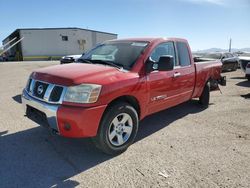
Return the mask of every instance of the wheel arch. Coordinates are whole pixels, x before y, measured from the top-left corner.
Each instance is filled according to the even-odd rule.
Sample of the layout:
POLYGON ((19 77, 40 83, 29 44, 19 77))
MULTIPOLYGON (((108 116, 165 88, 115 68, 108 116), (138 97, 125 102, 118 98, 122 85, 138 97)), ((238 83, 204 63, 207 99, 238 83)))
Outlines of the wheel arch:
POLYGON ((200 86, 201 87, 195 88, 195 90, 193 94, 192 98, 199 97, 200 97, 207 83, 211 81, 212 79, 211 75, 207 75, 209 74, 203 76, 206 78, 203 78, 201 83, 200 86))
POLYGON ((120 102, 125 102, 131 105, 136 111, 138 115, 139 120, 140 119, 141 113, 141 109, 138 99, 136 97, 129 95, 122 95, 124 96, 120 96, 112 100, 107 106, 103 114, 104 115, 111 106, 116 104, 120 102))

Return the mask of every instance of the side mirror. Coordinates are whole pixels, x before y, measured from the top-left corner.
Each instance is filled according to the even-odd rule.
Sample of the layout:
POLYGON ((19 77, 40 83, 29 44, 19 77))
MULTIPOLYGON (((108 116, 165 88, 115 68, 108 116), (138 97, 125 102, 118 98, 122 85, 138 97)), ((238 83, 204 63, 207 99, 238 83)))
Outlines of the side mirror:
POLYGON ((158 62, 154 62, 151 58, 148 59, 146 63, 146 72, 149 73, 155 70, 164 71, 174 70, 173 69, 174 67, 173 56, 167 55, 165 55, 160 57, 158 62))
POLYGON ((173 56, 165 55, 167 56, 161 56, 158 63, 158 70, 161 71, 168 71, 173 70, 174 66, 173 56))

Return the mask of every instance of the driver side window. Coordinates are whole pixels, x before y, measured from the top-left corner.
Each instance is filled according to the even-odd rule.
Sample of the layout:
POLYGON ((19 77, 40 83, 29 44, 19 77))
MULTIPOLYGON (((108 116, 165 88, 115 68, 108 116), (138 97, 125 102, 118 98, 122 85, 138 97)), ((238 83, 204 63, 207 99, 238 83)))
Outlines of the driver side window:
POLYGON ((174 65, 176 65, 176 61, 175 52, 174 43, 172 42, 167 42, 165 43, 159 44, 153 51, 150 56, 151 60, 155 61, 153 62, 158 62, 161 56, 168 55, 173 56, 174 65))

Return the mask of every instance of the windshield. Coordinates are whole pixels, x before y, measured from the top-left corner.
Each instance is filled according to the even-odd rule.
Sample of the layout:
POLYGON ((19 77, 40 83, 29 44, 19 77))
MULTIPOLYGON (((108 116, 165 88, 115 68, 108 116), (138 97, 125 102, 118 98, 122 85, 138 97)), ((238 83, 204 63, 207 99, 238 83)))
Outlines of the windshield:
POLYGON ((82 63, 81 59, 83 59, 95 62, 102 61, 109 62, 124 68, 125 69, 130 70, 136 61, 140 54, 141 54, 148 44, 148 42, 125 41, 124 41, 112 41, 99 45, 93 49, 88 52, 79 59, 82 63))
POLYGON ((210 54, 205 54, 201 57, 206 58, 217 59, 221 59, 222 54, 220 53, 208 53, 210 54))

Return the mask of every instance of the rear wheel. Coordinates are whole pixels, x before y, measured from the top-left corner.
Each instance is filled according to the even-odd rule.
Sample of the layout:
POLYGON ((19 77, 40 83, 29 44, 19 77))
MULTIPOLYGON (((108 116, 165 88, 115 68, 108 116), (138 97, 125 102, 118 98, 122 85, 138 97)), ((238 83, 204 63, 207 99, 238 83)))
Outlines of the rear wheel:
POLYGON ((98 148, 104 152, 104 153, 112 155, 118 154, 124 152, 133 142, 136 136, 138 129, 138 115, 135 109, 130 105, 126 103, 118 103, 116 104, 111 106, 104 115, 100 124, 100 126, 97 135, 94 139, 94 142, 97 147, 98 148))
POLYGON ((236 71, 238 67, 238 62, 236 62, 234 66, 233 71, 236 71))
POLYGON ((199 102, 203 107, 207 108, 209 104, 210 96, 210 86, 208 81, 204 87, 203 91, 200 97, 199 98, 199 102))

